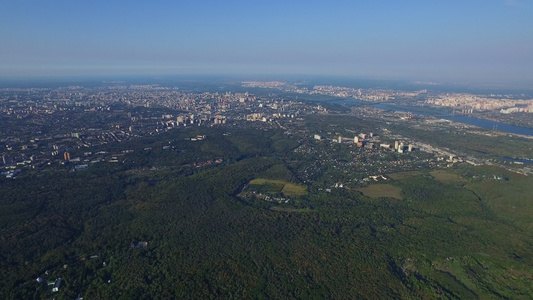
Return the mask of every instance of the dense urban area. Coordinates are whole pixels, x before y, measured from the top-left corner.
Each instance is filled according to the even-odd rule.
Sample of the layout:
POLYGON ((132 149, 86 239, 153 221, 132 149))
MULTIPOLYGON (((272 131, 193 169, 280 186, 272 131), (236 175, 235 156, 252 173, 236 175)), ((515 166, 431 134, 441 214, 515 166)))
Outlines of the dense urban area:
POLYGON ((1 294, 8 298, 78 299, 107 298, 279 298, 285 296, 301 298, 352 298, 383 294, 390 298, 533 298, 531 286, 533 260, 530 217, 533 207, 524 197, 532 186, 533 136, 450 121, 446 116, 462 115, 533 128, 533 100, 524 95, 498 94, 479 95, 418 89, 361 88, 275 81, 246 81, 214 88, 107 82, 87 87, 80 84, 49 88, 0 88, 0 182, 4 191, 0 205, 1 294), (491 239, 490 227, 500 230, 491 239))
MULTIPOLYGON (((410 127, 424 127, 427 131, 462 130, 482 135, 501 135, 502 133, 486 131, 433 117, 425 117, 411 113, 393 111, 365 106, 351 107, 349 111, 329 111, 324 105, 329 102, 298 101, 282 94, 276 95, 257 96, 248 92, 234 93, 230 91, 216 92, 194 92, 154 85, 116 85, 94 88, 84 88, 80 86, 69 86, 52 89, 42 88, 5 88, 0 91, 0 102, 2 130, 0 140, 5 145, 0 153, 5 171, 1 174, 11 178, 28 169, 40 169, 53 164, 63 164, 74 170, 83 169, 94 163, 118 163, 129 150, 118 153, 91 150, 99 146, 159 134, 180 128, 195 126, 212 127, 259 126, 267 130, 271 128, 281 128, 301 145, 293 151, 307 154, 325 151, 322 161, 330 163, 339 159, 330 144, 335 143, 346 144, 354 155, 347 164, 359 167, 360 162, 364 161, 378 172, 392 172, 390 161, 413 168, 417 165, 438 165, 463 161, 476 165, 498 163, 493 160, 469 155, 451 147, 443 147, 406 135, 399 130, 391 131, 388 124, 410 127), (365 133, 356 126, 352 128, 317 128, 315 132, 301 126, 302 117, 310 115, 352 115, 365 120, 371 120, 376 124, 365 133), (309 140, 322 141, 320 148, 309 140), (252 125, 246 122, 259 122, 263 124, 252 125), (433 154, 423 156, 420 152, 433 154)), ((482 97, 466 94, 442 94, 420 97, 429 94, 427 90, 411 92, 371 89, 365 90, 331 86, 315 86, 310 90, 283 82, 243 82, 241 86, 280 89, 284 92, 335 97, 348 98, 373 102, 380 101, 405 103, 417 99, 417 105, 447 106, 464 112, 501 110, 502 115, 517 112, 533 112, 533 100, 514 100, 482 97)), ((528 174, 532 170, 527 167, 508 169, 528 174)))

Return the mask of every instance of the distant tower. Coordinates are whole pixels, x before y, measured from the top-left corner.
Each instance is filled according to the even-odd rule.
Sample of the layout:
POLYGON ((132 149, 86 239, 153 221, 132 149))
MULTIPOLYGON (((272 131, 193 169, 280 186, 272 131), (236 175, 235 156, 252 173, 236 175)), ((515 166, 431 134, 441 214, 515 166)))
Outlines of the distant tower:
POLYGON ((338 139, 338 143, 342 143, 342 136, 339 136, 338 139))
POLYGON ((403 142, 399 144, 398 149, 397 149, 399 153, 403 153, 404 151, 403 152, 404 148, 404 144, 403 142))
POLYGON ((413 150, 413 145, 411 144, 409 144, 408 149, 409 152, 412 152, 413 150))
POLYGON ((396 150, 398 150, 399 146, 399 142, 397 141, 395 141, 394 148, 396 150))
POLYGON ((66 150, 64 153, 64 159, 65 161, 69 161, 70 159, 70 155, 66 150))
POLYGON ((359 141, 359 140, 358 136, 355 136, 354 139, 354 143, 358 143, 359 141))

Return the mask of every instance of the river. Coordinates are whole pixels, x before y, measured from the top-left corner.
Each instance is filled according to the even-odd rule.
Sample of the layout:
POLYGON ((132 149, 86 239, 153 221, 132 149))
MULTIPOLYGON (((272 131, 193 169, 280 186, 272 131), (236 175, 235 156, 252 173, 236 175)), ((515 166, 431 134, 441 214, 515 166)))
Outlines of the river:
POLYGON ((493 129, 504 132, 529 136, 533 136, 533 128, 522 127, 500 122, 473 117, 465 115, 450 115, 449 110, 432 107, 406 106, 404 105, 400 106, 382 103, 371 105, 374 107, 390 110, 401 111, 409 111, 415 114, 427 116, 431 116, 480 127, 488 129, 493 129))
MULTIPOLYGON (((430 116, 476 126, 487 129, 516 134, 531 136, 533 136, 533 128, 522 127, 500 122, 483 119, 465 115, 450 115, 449 109, 436 107, 421 106, 398 105, 383 103, 377 103, 375 104, 370 104, 370 106, 387 110, 409 112, 419 115, 430 116)), ((367 102, 350 99, 341 99, 339 100, 323 100, 326 102, 352 106, 358 106, 369 105, 369 103, 367 102)))

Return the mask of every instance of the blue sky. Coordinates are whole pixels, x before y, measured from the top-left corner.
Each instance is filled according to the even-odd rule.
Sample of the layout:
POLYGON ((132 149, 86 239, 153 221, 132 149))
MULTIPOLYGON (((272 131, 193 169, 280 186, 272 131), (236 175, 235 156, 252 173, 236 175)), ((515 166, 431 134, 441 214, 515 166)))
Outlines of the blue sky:
POLYGON ((315 1, 311 0, 227 1, 198 0, 192 1, 142 1, 24 0, 12 1, 0 0, 0 77, 16 76, 184 74, 291 74, 336 75, 374 78, 489 83, 510 83, 533 84, 533 0, 476 0, 420 1, 416 0, 394 1, 315 1))

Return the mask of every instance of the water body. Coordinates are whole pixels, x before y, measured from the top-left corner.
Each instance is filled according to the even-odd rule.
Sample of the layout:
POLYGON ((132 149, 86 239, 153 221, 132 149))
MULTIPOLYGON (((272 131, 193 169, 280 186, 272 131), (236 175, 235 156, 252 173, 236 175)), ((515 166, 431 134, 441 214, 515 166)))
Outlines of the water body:
POLYGON ((516 134, 533 136, 533 128, 522 127, 504 123, 474 117, 465 115, 451 115, 449 110, 430 107, 406 106, 388 105, 390 104, 379 103, 372 106, 384 109, 399 111, 409 112, 409 111, 415 114, 427 116, 431 116, 480 127, 488 129, 495 129, 499 131, 516 134))
MULTIPOLYGON (((382 109, 394 111, 410 112, 414 114, 439 118, 476 126, 492 130, 495 129, 499 131, 516 134, 531 136, 533 136, 533 128, 529 128, 483 119, 472 117, 473 116, 459 115, 451 116, 451 110, 444 108, 420 106, 398 105, 383 103, 377 103, 375 104, 370 104, 370 106, 382 109)), ((368 102, 351 99, 337 99, 333 100, 324 98, 325 99, 315 99, 312 101, 332 103, 349 106, 360 106, 369 105, 368 102)))

